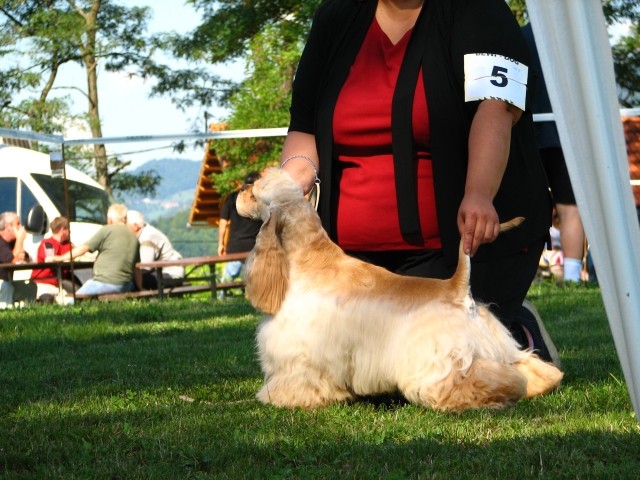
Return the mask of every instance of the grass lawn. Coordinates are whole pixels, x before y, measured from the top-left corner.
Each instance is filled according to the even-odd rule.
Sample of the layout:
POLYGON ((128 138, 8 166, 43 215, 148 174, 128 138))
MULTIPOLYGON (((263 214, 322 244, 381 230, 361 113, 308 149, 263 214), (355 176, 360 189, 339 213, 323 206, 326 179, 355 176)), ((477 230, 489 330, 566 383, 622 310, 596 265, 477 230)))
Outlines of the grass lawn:
POLYGON ((534 285, 529 298, 538 308, 559 349, 566 374, 563 386, 551 395, 521 402, 511 409, 498 412, 484 410, 447 415, 393 401, 365 401, 312 411, 284 410, 261 405, 253 398, 261 383, 253 339, 259 316, 244 299, 213 303, 207 299, 172 299, 162 302, 85 303, 74 307, 41 306, 15 311, 0 311, 0 477, 10 479, 58 478, 63 479, 303 478, 350 479, 503 479, 526 478, 571 479, 640 479, 640 433, 615 351, 598 288, 592 287, 560 288, 546 282, 534 285))

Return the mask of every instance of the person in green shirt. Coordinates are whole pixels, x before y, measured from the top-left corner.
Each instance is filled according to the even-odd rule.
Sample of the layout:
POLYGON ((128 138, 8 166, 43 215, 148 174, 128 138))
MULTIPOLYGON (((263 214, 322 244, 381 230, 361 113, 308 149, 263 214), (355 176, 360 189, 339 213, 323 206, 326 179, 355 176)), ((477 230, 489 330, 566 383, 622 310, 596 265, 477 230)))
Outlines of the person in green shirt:
POLYGON ((122 204, 114 204, 109 207, 107 218, 107 225, 103 226, 94 236, 85 243, 73 248, 69 253, 52 257, 52 261, 69 261, 71 257, 76 258, 81 256, 88 252, 98 252, 93 269, 93 277, 86 282, 82 286, 76 293, 83 295, 92 295, 132 291, 135 286, 141 287, 141 273, 135 266, 140 260, 138 240, 126 225, 128 208, 122 204))

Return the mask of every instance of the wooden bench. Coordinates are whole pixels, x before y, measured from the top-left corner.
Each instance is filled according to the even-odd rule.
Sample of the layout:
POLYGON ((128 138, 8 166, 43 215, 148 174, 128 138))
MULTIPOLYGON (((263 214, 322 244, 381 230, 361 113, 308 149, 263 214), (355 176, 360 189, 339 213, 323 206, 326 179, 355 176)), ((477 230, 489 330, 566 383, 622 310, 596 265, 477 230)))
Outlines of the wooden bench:
POLYGON ((223 263, 231 261, 244 261, 249 253, 245 253, 185 258, 171 261, 141 262, 136 265, 137 268, 147 270, 155 270, 158 283, 158 289, 127 292, 92 295, 76 295, 76 300, 81 301, 92 299, 104 301, 113 301, 130 298, 160 298, 175 296, 182 296, 190 294, 205 292, 211 292, 212 298, 216 300, 218 291, 227 291, 240 288, 243 292, 246 285, 244 280, 229 282, 216 282, 215 267, 218 263, 223 263), (185 267, 185 280, 183 284, 174 286, 164 286, 164 281, 162 277, 162 269, 171 266, 180 266, 185 267), (198 267, 206 267, 205 273, 198 273, 198 267), (205 283, 192 283, 196 281, 205 283))

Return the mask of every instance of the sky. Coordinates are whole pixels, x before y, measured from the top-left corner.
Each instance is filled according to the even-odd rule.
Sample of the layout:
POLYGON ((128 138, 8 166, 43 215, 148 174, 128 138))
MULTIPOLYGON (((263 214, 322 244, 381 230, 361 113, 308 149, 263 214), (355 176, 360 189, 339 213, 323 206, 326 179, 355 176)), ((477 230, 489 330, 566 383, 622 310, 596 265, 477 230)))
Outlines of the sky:
MULTIPOLYGON (((104 137, 118 137, 136 135, 167 135, 191 133, 194 120, 204 133, 205 125, 204 110, 192 109, 184 113, 176 108, 168 98, 147 98, 153 83, 146 83, 139 78, 130 78, 124 74, 107 72, 101 69, 98 76, 99 105, 104 137)), ((185 33, 195 28, 200 22, 200 15, 191 7, 178 0, 127 0, 126 6, 147 6, 153 10, 148 32, 174 31, 185 33)), ((123 158, 132 161, 132 169, 149 160, 164 158, 180 158, 201 161, 203 156, 203 150, 189 148, 181 155, 169 148, 172 142, 168 140, 160 142, 135 142, 107 144, 108 154, 123 154, 123 158)), ((86 92, 86 82, 83 69, 74 66, 67 69, 61 73, 60 85, 75 86, 86 92)), ((71 96, 75 111, 83 114, 86 110, 86 98, 79 92, 65 89, 64 93, 71 96)), ((243 64, 236 64, 224 69, 224 76, 236 80, 242 79, 243 64)), ((209 115, 209 122, 222 120, 227 112, 218 106, 205 110, 209 115)), ((90 132, 85 131, 70 131, 65 134, 65 139, 91 138, 90 132)))

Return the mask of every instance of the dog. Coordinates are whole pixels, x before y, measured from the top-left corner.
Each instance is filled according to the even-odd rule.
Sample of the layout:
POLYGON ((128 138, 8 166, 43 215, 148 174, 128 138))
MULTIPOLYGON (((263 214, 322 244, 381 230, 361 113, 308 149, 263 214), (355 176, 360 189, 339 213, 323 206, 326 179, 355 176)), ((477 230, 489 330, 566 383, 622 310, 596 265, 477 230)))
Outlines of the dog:
MULTIPOLYGON (((502 409, 511 406, 521 399, 543 394, 557 388, 564 374, 552 364, 543 361, 530 351, 522 351, 508 331, 484 305, 476 305, 469 293, 470 260, 461 247, 458 267, 451 279, 443 280, 401 276, 349 256, 328 237, 315 210, 305 198, 301 188, 285 170, 271 167, 259 180, 239 193, 236 204, 239 215, 264 221, 255 244, 246 261, 246 295, 254 307, 268 314, 260 323, 257 333, 258 356, 264 377, 264 385, 257 394, 258 401, 282 407, 311 409, 339 402, 351 402, 359 397, 400 393, 411 403, 444 411, 456 411, 478 408, 502 409)), ((523 219, 517 219, 502 226, 507 230, 523 219)))

